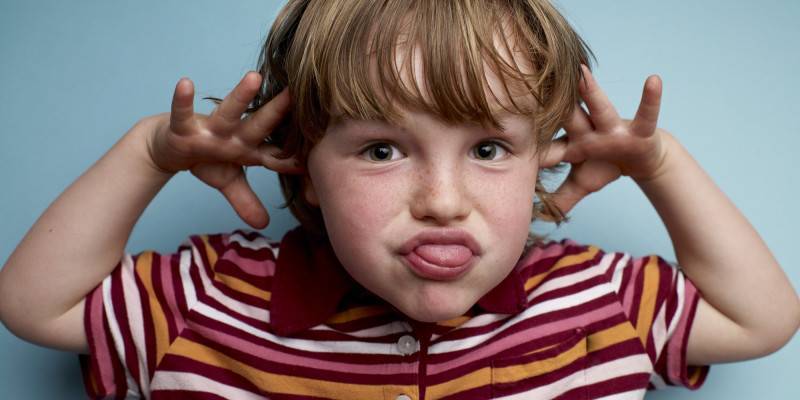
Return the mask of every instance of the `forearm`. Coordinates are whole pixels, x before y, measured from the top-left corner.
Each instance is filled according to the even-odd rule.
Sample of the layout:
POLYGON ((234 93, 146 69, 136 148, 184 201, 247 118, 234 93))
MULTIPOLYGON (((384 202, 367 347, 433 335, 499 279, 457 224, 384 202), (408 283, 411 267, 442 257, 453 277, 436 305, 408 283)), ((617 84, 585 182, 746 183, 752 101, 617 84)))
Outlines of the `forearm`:
POLYGON ((0 304, 4 321, 8 326, 50 321, 60 316, 79 302, 94 287, 111 272, 120 259, 133 227, 146 207, 172 175, 157 170, 149 160, 147 149, 146 136, 155 126, 155 118, 149 118, 138 123, 115 144, 108 152, 65 190, 39 218, 13 252, 0 272, 0 304))
POLYGON ((701 292, 706 301, 733 322, 754 335, 766 334, 777 329, 786 332, 795 329, 800 307, 797 295, 770 250, 749 222, 676 139, 665 133, 668 152, 661 173, 649 181, 636 181, 656 209, 668 231, 676 253, 678 263, 701 292))

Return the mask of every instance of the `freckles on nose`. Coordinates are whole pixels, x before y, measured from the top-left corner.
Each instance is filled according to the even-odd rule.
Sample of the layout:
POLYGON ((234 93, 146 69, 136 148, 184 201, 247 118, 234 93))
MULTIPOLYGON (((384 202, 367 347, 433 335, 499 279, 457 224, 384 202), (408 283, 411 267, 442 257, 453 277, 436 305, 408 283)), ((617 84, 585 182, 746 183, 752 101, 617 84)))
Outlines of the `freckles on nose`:
POLYGON ((466 217, 470 212, 469 194, 465 192, 463 177, 452 170, 439 169, 431 172, 423 170, 417 171, 414 176, 411 204, 411 212, 417 219, 430 218, 442 221, 466 217))

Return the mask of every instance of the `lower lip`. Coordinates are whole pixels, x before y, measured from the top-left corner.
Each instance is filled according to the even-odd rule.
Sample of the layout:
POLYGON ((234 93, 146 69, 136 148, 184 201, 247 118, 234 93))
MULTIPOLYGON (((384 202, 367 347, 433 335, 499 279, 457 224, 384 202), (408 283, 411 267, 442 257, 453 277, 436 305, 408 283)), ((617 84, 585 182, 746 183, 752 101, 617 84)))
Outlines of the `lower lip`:
POLYGON ((457 279, 468 271, 474 265, 477 258, 476 256, 471 257, 468 261, 460 265, 451 267, 445 267, 427 262, 413 251, 402 256, 415 274, 423 278, 444 281, 457 279))

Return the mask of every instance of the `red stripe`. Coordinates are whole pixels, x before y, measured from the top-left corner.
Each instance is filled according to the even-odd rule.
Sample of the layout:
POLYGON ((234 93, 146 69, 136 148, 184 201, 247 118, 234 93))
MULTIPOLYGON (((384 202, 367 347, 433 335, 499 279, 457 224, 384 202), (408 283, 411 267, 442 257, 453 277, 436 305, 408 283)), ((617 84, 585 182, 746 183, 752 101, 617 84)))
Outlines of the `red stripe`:
MULTIPOLYGON (((113 308, 122 337, 124 348, 125 365, 138 387, 140 373, 138 365, 138 355, 134 344, 132 340, 132 335, 127 314, 127 305, 124 298, 124 291, 122 283, 122 273, 130 273, 121 267, 115 270, 117 271, 112 275, 111 284, 111 296, 113 308)), ((133 266, 135 264, 137 257, 132 257, 133 266)))

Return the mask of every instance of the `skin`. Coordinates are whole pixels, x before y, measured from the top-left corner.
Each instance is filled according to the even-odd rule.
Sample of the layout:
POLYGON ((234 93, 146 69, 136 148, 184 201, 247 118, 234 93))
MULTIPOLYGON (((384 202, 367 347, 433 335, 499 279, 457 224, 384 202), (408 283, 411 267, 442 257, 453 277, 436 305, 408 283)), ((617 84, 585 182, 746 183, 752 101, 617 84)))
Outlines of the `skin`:
POLYGON ((506 118, 506 133, 475 126, 463 125, 447 126, 429 114, 404 110, 403 123, 396 126, 374 121, 341 121, 329 128, 324 137, 310 152, 308 166, 312 184, 308 186, 307 199, 320 206, 334 250, 345 268, 356 280, 413 319, 428 322, 440 321, 460 316, 482 296, 506 277, 521 255, 528 232, 538 166, 530 120, 517 116, 506 118), (483 250, 476 265, 456 281, 438 281, 418 277, 402 261, 398 251, 402 244, 424 228, 458 227, 473 235, 483 250), (476 148, 480 145, 494 146, 494 155, 482 158, 476 148), (385 160, 376 160, 373 152, 379 147, 392 152, 385 160))
MULTIPOLYGON (((332 246, 340 262, 354 279, 411 318, 425 322, 445 321, 462 315, 510 273, 522 254, 529 231, 535 185, 540 163, 532 119, 526 116, 497 112, 502 130, 466 123, 447 125, 429 112, 397 106, 402 117, 396 125, 379 121, 335 119, 309 154, 306 200, 320 207, 332 246), (399 250, 404 243, 423 230, 444 227, 462 229, 475 237, 481 249, 476 264, 465 274, 453 281, 433 280, 418 276, 404 262, 399 250), (377 159, 373 153, 378 149, 389 152, 385 159, 377 159), (477 151, 482 145, 491 155, 477 151)), ((534 98, 522 88, 509 83, 510 90, 506 91, 497 75, 486 65, 485 93, 493 111, 511 106, 511 95, 517 103, 535 109, 534 98)), ((419 53, 415 48, 409 61, 407 51, 398 51, 396 62, 405 85, 417 85, 424 96, 428 96, 419 53)), ((500 43, 501 37, 495 36, 498 52, 509 62, 515 55, 500 43)), ((530 70, 520 55, 514 62, 530 70)))

